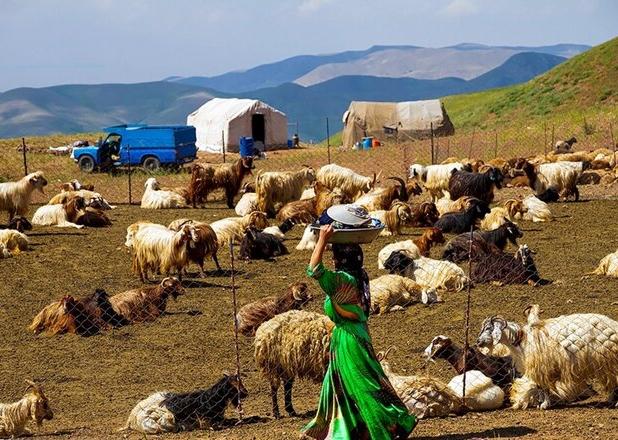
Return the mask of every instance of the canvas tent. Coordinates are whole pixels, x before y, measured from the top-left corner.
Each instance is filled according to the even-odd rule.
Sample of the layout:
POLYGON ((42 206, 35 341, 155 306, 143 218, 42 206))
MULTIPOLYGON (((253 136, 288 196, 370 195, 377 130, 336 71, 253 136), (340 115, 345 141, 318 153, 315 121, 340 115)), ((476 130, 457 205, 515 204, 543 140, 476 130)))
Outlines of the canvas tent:
POLYGON ((201 151, 222 152, 222 136, 224 140, 226 151, 237 152, 239 148, 239 140, 241 136, 253 137, 255 141, 262 141, 267 149, 273 149, 287 146, 287 118, 285 114, 259 100, 233 98, 229 99, 213 98, 187 116, 187 124, 196 127, 197 146, 201 151))
POLYGON ((433 125, 434 134, 441 136, 454 134, 454 128, 440 100, 432 100, 401 102, 367 102, 353 101, 343 116, 343 146, 351 147, 365 136, 372 136, 380 140, 399 137, 399 139, 420 138, 429 136, 433 125))

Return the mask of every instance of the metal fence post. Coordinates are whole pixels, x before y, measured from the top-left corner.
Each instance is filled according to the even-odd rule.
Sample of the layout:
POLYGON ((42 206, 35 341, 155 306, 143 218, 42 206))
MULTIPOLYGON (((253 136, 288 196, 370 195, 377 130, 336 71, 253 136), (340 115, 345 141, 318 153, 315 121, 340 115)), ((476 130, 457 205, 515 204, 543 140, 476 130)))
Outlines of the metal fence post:
POLYGON ((26 176, 28 175, 27 156, 26 151, 27 147, 25 142, 25 138, 23 136, 22 138, 22 151, 24 170, 24 176, 26 176))
POLYGON ((222 142, 222 149, 223 163, 226 163, 226 151, 224 137, 224 130, 222 130, 222 138, 221 136, 222 142))
POLYGON ((435 158, 434 143, 434 139, 433 122, 430 122, 430 127, 431 147, 431 163, 434 164, 435 164, 435 158))
POLYGON ((468 159, 472 159, 472 151, 475 134, 475 128, 473 128, 473 130, 469 146, 468 155, 468 159))
POLYGON ((326 123, 327 143, 327 148, 328 160, 328 164, 332 163, 331 162, 330 139, 329 123, 329 119, 327 116, 326 119, 326 123))
POLYGON ((544 135, 543 146, 544 150, 544 154, 547 154, 547 125, 545 121, 544 121, 543 125, 544 135))
POLYGON ((553 150, 555 143, 555 126, 556 125, 552 124, 551 137, 551 142, 550 146, 553 150))
POLYGON ((497 158, 498 144, 498 134, 497 130, 494 130, 495 137, 494 150, 494 159, 497 158))
MULTIPOLYGON (((234 332, 234 342, 236 361, 236 373, 239 384, 241 380, 240 359, 239 344, 237 310, 237 304, 235 280, 235 265, 233 244, 233 240, 230 238, 229 244, 231 267, 231 282, 233 306, 234 332)), ((241 399, 239 399, 237 408, 239 420, 242 420, 243 416, 243 412, 241 399)))
POLYGON ((132 205, 132 170, 131 163, 130 146, 131 145, 127 144, 128 167, 128 197, 129 205, 132 205))
POLYGON ((609 126, 610 136, 612 144, 612 148, 614 153, 614 162, 616 162, 616 150, 617 146, 614 138, 613 129, 612 123, 610 121, 609 126))
POLYGON ((471 271, 472 265, 472 241, 474 226, 470 227, 469 243, 468 266, 468 275, 470 279, 467 288, 467 297, 464 328, 465 336, 463 361, 464 361, 462 389, 463 404, 465 407, 466 391, 466 384, 467 358, 469 347, 469 332, 470 320, 471 298, 471 283, 472 275, 471 271))

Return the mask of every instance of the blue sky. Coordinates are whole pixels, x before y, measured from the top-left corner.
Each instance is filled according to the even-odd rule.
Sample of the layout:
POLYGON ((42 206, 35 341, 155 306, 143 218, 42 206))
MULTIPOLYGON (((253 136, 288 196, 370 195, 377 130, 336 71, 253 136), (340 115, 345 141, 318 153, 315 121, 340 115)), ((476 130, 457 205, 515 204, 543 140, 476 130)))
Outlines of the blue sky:
POLYGON ((598 44, 618 35, 618 0, 431 0, 134 0, 0 0, 0 91, 23 86, 34 87, 70 83, 133 82, 158 80, 171 75, 210 75, 246 68, 300 54, 329 53, 352 49, 363 49, 376 44, 406 44, 435 47, 471 42, 495 45, 542 45, 560 43, 598 44))

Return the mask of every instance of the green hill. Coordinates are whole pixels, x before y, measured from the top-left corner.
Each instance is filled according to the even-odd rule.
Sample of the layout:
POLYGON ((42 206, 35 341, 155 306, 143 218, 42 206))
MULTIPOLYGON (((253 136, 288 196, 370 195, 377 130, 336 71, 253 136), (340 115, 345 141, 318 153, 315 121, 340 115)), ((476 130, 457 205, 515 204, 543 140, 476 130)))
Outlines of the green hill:
POLYGON ((444 98, 444 104, 456 128, 476 127, 486 127, 533 119, 552 118, 555 113, 585 115, 590 113, 605 112, 618 114, 616 107, 618 103, 618 37, 574 57, 543 74, 523 84, 471 94, 455 95, 444 98))

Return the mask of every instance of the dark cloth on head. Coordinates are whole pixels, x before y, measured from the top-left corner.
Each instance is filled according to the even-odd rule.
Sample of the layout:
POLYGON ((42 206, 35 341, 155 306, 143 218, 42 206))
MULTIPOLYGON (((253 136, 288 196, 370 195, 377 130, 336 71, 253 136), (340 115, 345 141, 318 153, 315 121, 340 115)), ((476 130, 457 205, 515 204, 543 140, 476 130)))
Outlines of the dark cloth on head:
POLYGON ((362 307, 366 314, 369 315, 371 301, 370 299, 369 280, 368 275, 363 267, 363 259, 364 257, 362 249, 359 244, 344 244, 334 243, 332 246, 334 265, 336 270, 345 272, 353 276, 357 281, 359 289, 361 293, 361 301, 362 307))

